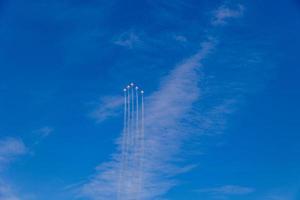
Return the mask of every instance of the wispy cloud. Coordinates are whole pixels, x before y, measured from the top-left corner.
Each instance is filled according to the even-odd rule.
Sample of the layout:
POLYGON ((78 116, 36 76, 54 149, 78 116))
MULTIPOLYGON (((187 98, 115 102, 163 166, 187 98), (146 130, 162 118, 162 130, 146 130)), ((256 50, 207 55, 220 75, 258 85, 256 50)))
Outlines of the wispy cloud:
MULTIPOLYGON (((0 140, 0 171, 1 171, 10 163, 19 156, 26 154, 28 151, 25 145, 21 139, 11 138, 5 138, 0 140)), ((3 200, 20 200, 14 192, 10 185, 3 181, 1 175, 0 177, 0 199, 3 200)))
POLYGON ((130 48, 130 49, 136 46, 137 45, 141 42, 140 37, 133 31, 129 31, 125 32, 118 36, 117 37, 114 41, 114 44, 125 47, 130 48))
POLYGON ((281 194, 271 194, 273 195, 269 195, 263 198, 266 200, 294 200, 293 196, 292 198, 291 195, 281 194))
POLYGON ((33 132, 36 136, 37 138, 35 142, 35 144, 39 144, 40 142, 51 134, 53 133, 54 129, 52 127, 48 126, 43 126, 45 127, 42 127, 33 131, 33 132))
POLYGON ((91 111, 90 116, 96 120, 97 122, 101 122, 107 119, 108 118, 115 116, 119 114, 119 110, 118 109, 123 103, 123 98, 120 96, 106 96, 100 99, 100 103, 98 104, 96 109, 92 112, 91 111))
MULTIPOLYGON (((175 158, 177 154, 180 150, 181 142, 189 135, 183 122, 185 118, 189 116, 189 112, 192 107, 194 102, 198 100, 200 96, 200 89, 198 84, 200 79, 200 69, 202 60, 205 59, 214 48, 215 44, 213 40, 209 40, 202 43, 201 48, 191 57, 175 67, 168 76, 163 79, 160 89, 149 97, 146 105, 145 132, 146 136, 145 163, 144 176, 145 178, 144 199, 152 199, 157 198, 166 193, 171 187, 175 185, 175 181, 170 177, 187 170, 178 163, 174 164, 177 162, 175 158)), ((190 130, 193 126, 189 126, 190 130)))
POLYGON ((47 137, 52 133, 54 129, 53 128, 48 126, 45 126, 41 128, 34 131, 37 133, 43 138, 47 137))
POLYGON ((214 13, 213 19, 212 20, 212 24, 215 25, 222 25, 226 24, 229 19, 235 18, 239 17, 243 15, 245 9, 244 6, 239 4, 239 5, 234 8, 228 7, 230 6, 224 5, 220 6, 214 13))
POLYGON ((3 200, 20 200, 19 196, 18 198, 17 196, 13 191, 11 187, 6 184, 5 184, 1 182, 0 183, 0 199, 3 200))
POLYGON ((300 186, 299 185, 295 185, 291 186, 291 185, 287 188, 286 186, 281 188, 273 188, 257 198, 255 199, 260 200, 295 200, 300 198, 297 198, 300 190, 300 186))
POLYGON ((21 155, 24 155, 27 151, 27 149, 22 140, 14 138, 5 138, 1 140, 0 141, 0 169, 2 168, 12 161, 12 160, 21 155))
POLYGON ((181 35, 175 35, 174 38, 176 41, 181 42, 187 42, 187 38, 185 36, 181 35))
POLYGON ((235 185, 226 185, 222 186, 213 188, 200 189, 199 192, 209 193, 215 195, 244 195, 252 193, 256 190, 255 189, 248 187, 241 186, 235 185))

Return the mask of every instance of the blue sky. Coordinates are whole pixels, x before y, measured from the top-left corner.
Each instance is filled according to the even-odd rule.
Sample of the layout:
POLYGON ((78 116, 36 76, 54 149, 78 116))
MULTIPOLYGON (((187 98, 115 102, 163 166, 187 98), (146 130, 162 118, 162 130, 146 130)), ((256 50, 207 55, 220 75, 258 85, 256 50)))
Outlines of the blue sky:
POLYGON ((124 86, 133 80, 145 89, 146 117, 146 132, 152 145, 147 146, 145 158, 153 168, 146 168, 145 173, 150 189, 145 188, 145 199, 198 200, 228 199, 233 200, 300 200, 300 117, 299 66, 300 4, 298 0, 282 1, 240 1, 151 0, 140 1, 60 0, 45 1, 23 0, 8 1, 2 0, 0 4, 0 180, 0 200, 98 200, 115 198, 115 179, 113 175, 117 164, 113 157, 118 154, 117 140, 120 136, 123 124, 121 104, 119 100, 124 86))

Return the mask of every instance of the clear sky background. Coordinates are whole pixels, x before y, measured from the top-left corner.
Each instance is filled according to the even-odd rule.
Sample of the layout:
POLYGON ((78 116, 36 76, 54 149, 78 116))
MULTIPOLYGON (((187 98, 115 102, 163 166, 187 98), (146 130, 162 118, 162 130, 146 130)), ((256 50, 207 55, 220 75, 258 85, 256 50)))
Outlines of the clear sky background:
MULTIPOLYGON (((150 199, 191 200, 300 200, 300 194, 300 75, 299 49, 300 45, 300 2, 296 0, 261 1, 215 0, 171 0, 108 1, 96 0, 0 0, 0 200, 100 200, 103 185, 114 181, 102 182, 97 178, 112 169, 96 170, 97 165, 110 162, 117 149, 116 141, 122 131, 122 113, 118 101, 124 86, 133 80, 144 88, 147 104, 146 111, 152 107, 163 109, 165 113, 151 113, 160 122, 169 117, 171 121, 170 127, 152 122, 152 126, 158 126, 158 130, 169 129, 175 132, 168 142, 158 138, 155 143, 165 147, 158 149, 166 155, 160 160, 153 160, 159 169, 171 163, 171 177, 157 173, 151 183, 160 187, 162 191, 155 191, 150 199), (151 96, 163 96, 159 102, 151 102, 151 96), (174 183, 170 188, 159 183, 174 183), (179 69, 184 69, 184 73, 175 73, 179 69), (179 116, 173 116, 174 109, 179 116)), ((156 152, 149 147, 150 154, 156 152)), ((158 135, 164 132, 152 133, 158 135)))

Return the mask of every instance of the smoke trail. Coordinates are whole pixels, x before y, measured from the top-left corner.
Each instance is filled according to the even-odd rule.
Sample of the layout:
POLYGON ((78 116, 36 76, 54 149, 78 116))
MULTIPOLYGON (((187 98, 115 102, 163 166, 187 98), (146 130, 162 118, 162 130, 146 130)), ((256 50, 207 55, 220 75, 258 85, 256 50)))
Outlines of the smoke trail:
MULTIPOLYGON (((131 117, 131 134, 130 141, 131 155, 134 155, 134 148, 135 142, 134 144, 135 140, 134 142, 135 136, 135 103, 134 99, 135 101, 134 90, 134 85, 135 84, 131 83, 131 110, 132 108, 131 117)), ((131 164, 134 164, 134 156, 131 161, 131 164)))
POLYGON ((127 184, 129 176, 128 171, 128 169, 130 161, 129 154, 130 156, 129 150, 130 152, 130 146, 131 124, 131 105, 130 86, 127 86, 127 130, 126 139, 125 160, 125 168, 123 174, 124 172, 125 179, 122 184, 122 188, 123 190, 122 195, 125 195, 127 192, 127 184))
POLYGON ((130 127, 131 125, 130 136, 130 151, 129 156, 130 154, 129 161, 130 161, 128 170, 129 174, 128 181, 128 187, 127 194, 129 199, 131 199, 130 196, 132 192, 132 187, 134 187, 134 185, 135 171, 131 170, 134 168, 135 160, 134 149, 135 145, 134 141, 135 137, 135 103, 134 88, 134 84, 132 83, 130 84, 131 88, 130 90, 131 94, 131 120, 130 127))
POLYGON ((127 130, 127 89, 124 89, 124 112, 123 133, 121 144, 121 157, 120 170, 119 175, 118 188, 117 199, 120 200, 121 196, 122 185, 124 181, 124 171, 125 165, 124 167, 125 162, 124 162, 126 158, 126 154, 125 150, 127 147, 127 139, 128 135, 127 130))
POLYGON ((139 145, 138 147, 139 142, 138 144, 139 140, 139 99, 138 92, 138 88, 136 85, 135 89, 135 93, 136 101, 135 99, 136 105, 135 104, 136 108, 136 112, 135 110, 136 117, 135 132, 136 133, 135 136, 135 143, 138 150, 139 145))
POLYGON ((141 118, 139 126, 138 124, 139 134, 139 161, 138 166, 139 164, 138 185, 138 199, 142 199, 142 191, 144 188, 143 178, 144 164, 143 165, 144 159, 144 95, 143 97, 144 91, 141 91, 141 118))
POLYGON ((143 94, 144 92, 139 89, 140 88, 132 83, 124 89, 124 112, 123 133, 121 141, 120 163, 118 183, 117 200, 138 200, 142 199, 142 189, 143 187, 142 180, 144 152, 144 103, 143 94))
MULTIPOLYGON (((136 118, 135 125, 135 130, 134 145, 135 143, 134 150, 134 161, 133 161, 136 166, 139 164, 139 160, 140 154, 139 150, 140 146, 139 129, 139 99, 138 88, 136 85, 135 90, 135 120, 136 118)), ((135 179, 134 181, 136 185, 137 183, 137 191, 135 195, 135 199, 139 199, 139 196, 140 190, 138 174, 140 172, 135 172, 135 179)))

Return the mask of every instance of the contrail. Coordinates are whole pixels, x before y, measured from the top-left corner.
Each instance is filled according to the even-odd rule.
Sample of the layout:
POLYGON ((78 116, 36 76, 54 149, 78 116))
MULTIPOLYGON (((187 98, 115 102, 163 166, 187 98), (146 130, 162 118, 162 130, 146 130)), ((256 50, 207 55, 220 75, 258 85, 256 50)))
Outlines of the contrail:
POLYGON ((128 172, 129 170, 128 185, 128 190, 127 192, 129 196, 130 196, 133 190, 132 187, 134 187, 135 171, 133 171, 135 159, 134 145, 135 131, 135 104, 134 87, 134 83, 132 83, 130 84, 131 88, 131 120, 130 127, 131 125, 130 138, 130 147, 129 158, 130 164, 129 162, 129 167, 128 172))
POLYGON ((134 86, 133 88, 134 84, 132 82, 131 84, 131 110, 132 108, 131 115, 131 133, 130 131, 131 135, 130 140, 131 153, 132 153, 134 144, 134 130, 135 122, 134 124, 135 119, 134 118, 135 111, 134 102, 135 104, 134 99, 134 86))
POLYGON ((139 132, 138 131, 139 136, 139 140, 140 144, 139 148, 139 161, 138 166, 139 164, 138 185, 138 191, 137 198, 138 200, 142 198, 142 191, 144 187, 143 181, 143 177, 144 163, 143 165, 144 159, 144 95, 144 91, 141 91, 141 118, 140 123, 137 128, 138 128, 139 132))
POLYGON ((136 105, 135 104, 136 108, 136 112, 135 110, 136 117, 135 132, 136 132, 135 136, 134 140, 135 138, 135 144, 138 144, 139 136, 139 97, 138 90, 138 86, 136 86, 135 89, 135 93, 136 101, 135 99, 136 105))
POLYGON ((126 139, 125 160, 125 167, 124 172, 123 172, 126 179, 127 180, 123 181, 122 186, 123 192, 122 190, 122 195, 126 195, 124 194, 127 190, 127 182, 129 174, 128 173, 129 161, 130 139, 131 125, 130 127, 131 121, 131 104, 130 89, 130 85, 128 85, 127 88, 127 128, 126 139))
POLYGON ((124 167, 126 157, 126 153, 125 150, 127 147, 127 111, 127 89, 124 89, 124 115, 123 130, 123 134, 121 142, 121 158, 120 169, 118 185, 118 194, 117 199, 120 200, 121 196, 121 188, 124 180, 124 171, 125 165, 124 167))
MULTIPOLYGON (((136 165, 140 164, 138 163, 140 155, 138 154, 140 153, 139 150, 140 147, 139 142, 140 141, 139 134, 139 101, 138 86, 136 86, 135 89, 135 100, 136 104, 135 105, 136 109, 135 114, 136 119, 135 128, 135 134, 134 141, 135 145, 134 152, 135 157, 134 160, 135 165, 136 165)), ((134 182, 138 184, 137 188, 138 190, 136 194, 136 198, 134 199, 139 199, 140 187, 138 180, 138 177, 136 177, 134 182)))
POLYGON ((118 200, 141 200, 142 196, 141 192, 143 187, 142 179, 143 173, 144 145, 144 106, 143 91, 136 86, 133 82, 124 88, 124 121, 123 134, 121 142, 121 154, 119 174, 117 197, 118 200))

